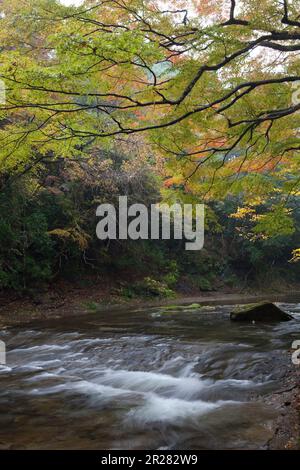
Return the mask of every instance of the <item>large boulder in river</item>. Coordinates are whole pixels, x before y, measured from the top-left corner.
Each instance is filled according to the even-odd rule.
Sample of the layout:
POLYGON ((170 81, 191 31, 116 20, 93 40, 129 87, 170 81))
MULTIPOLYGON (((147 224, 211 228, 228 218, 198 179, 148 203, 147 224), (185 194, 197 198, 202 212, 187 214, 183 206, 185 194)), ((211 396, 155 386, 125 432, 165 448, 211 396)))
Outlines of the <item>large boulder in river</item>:
POLYGON ((279 308, 279 307, 274 304, 270 302, 261 302, 263 303, 249 304, 240 306, 233 310, 230 314, 230 319, 233 321, 260 321, 264 322, 277 321, 290 321, 293 317, 279 308))

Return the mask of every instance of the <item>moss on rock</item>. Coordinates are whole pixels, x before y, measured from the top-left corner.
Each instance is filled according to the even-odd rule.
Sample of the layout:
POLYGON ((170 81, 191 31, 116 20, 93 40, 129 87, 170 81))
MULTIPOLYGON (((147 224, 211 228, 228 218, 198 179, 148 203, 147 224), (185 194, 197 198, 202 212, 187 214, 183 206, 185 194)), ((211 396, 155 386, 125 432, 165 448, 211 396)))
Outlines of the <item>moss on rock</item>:
POLYGON ((261 302, 261 303, 241 305, 236 308, 230 313, 230 320, 235 321, 263 321, 267 322, 272 321, 290 321, 293 317, 281 309, 273 303, 269 302, 261 302))

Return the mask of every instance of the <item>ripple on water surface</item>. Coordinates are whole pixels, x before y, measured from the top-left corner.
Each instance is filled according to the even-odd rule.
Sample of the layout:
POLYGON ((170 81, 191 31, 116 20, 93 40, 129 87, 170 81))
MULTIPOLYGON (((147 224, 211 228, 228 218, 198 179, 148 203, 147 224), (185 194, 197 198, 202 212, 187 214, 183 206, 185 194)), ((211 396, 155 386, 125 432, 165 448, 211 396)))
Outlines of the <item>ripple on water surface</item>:
POLYGON ((179 449, 262 448, 272 435, 272 425, 279 412, 252 398, 277 388, 287 360, 283 352, 288 350, 293 340, 300 337, 300 304, 283 304, 284 308, 295 314, 295 321, 274 325, 247 325, 231 324, 228 319, 229 307, 215 307, 213 311, 202 309, 192 311, 155 309, 119 313, 110 317, 108 313, 85 318, 76 324, 77 320, 28 329, 15 329, 0 333, 7 346, 7 364, 0 366, 1 387, 0 394, 0 447, 5 448, 101 448, 105 449, 172 448, 179 449))

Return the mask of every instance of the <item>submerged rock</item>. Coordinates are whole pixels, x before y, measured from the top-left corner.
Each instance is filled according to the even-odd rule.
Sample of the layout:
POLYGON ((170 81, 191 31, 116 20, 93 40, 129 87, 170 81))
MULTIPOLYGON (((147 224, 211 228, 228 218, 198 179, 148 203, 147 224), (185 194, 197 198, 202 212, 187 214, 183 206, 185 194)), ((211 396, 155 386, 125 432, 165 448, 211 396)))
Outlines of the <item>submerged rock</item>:
POLYGON ((267 321, 265 322, 274 321, 288 321, 294 318, 293 317, 279 308, 279 307, 274 304, 270 302, 262 302, 262 303, 242 305, 235 309, 230 313, 230 320, 235 321, 249 321, 253 322, 260 321, 267 321))
POLYGON ((170 305, 164 306, 163 305, 162 310, 167 311, 180 311, 198 309, 202 308, 204 307, 200 305, 202 304, 196 303, 192 303, 194 304, 184 305, 170 305))

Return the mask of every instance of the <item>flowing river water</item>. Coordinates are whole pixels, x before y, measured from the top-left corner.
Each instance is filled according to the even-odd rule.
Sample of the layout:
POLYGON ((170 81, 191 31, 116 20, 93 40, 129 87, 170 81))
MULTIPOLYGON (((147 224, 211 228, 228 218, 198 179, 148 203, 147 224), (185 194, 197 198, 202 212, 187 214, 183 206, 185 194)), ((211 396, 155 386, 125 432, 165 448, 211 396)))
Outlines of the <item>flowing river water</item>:
POLYGON ((294 339, 300 339, 300 303, 279 304, 295 316, 293 321, 273 324, 248 324, 229 322, 230 306, 210 306, 197 309, 156 307, 125 311, 95 313, 78 318, 39 323, 32 326, 13 328, 0 332, 0 340, 5 341, 7 349, 7 364, 0 367, 0 448, 9 449, 263 449, 272 435, 274 422, 281 411, 264 403, 260 396, 280 389, 282 377, 290 360, 287 353, 294 339))

